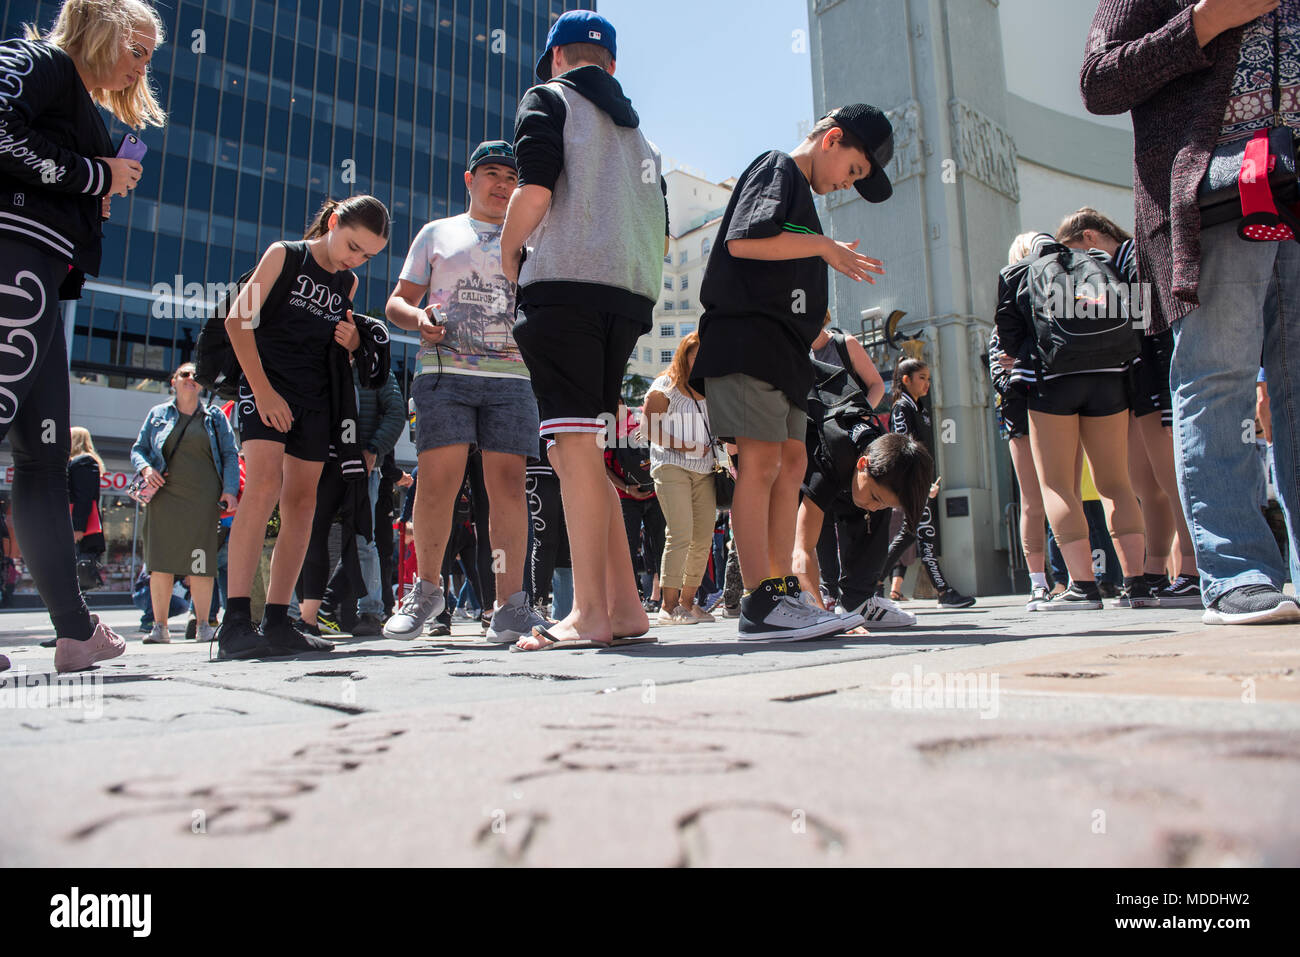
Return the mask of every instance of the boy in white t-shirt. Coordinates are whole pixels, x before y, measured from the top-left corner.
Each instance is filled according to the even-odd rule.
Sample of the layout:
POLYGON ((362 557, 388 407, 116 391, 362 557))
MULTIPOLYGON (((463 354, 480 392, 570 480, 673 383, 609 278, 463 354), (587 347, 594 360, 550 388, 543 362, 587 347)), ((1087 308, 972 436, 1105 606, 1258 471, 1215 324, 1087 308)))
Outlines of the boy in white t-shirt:
POLYGON ((496 573, 497 606, 488 633, 489 640, 511 644, 546 622, 529 606, 523 586, 528 516, 524 491, 526 457, 536 454, 539 418, 529 375, 511 331, 515 318, 515 286, 502 271, 500 236, 507 206, 519 180, 513 147, 505 141, 489 141, 475 149, 464 177, 470 200, 468 213, 429 223, 415 237, 385 314, 399 328, 420 332, 417 374, 411 391, 416 413, 416 443, 421 475, 414 508, 417 563, 421 576, 385 627, 386 637, 415 638, 446 604, 437 580, 449 536, 454 502, 461 485, 471 444, 482 450, 485 483, 490 503, 489 537, 495 550, 504 556, 504 568, 496 573))

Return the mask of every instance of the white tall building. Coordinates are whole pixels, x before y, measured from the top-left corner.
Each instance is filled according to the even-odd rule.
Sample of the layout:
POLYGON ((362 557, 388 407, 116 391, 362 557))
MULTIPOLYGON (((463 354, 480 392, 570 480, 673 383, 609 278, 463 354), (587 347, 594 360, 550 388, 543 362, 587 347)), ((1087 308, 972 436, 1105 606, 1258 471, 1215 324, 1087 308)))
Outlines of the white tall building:
POLYGON ((681 340, 698 328, 701 311, 699 293, 704 271, 723 213, 730 198, 733 179, 717 185, 683 170, 671 170, 664 176, 667 182, 670 232, 668 253, 664 259, 664 275, 661 296, 654 310, 655 327, 639 340, 627 372, 652 380, 666 368, 681 340))
POLYGON ((1007 592, 1018 548, 1011 527, 1013 484, 1007 443, 997 432, 985 352, 995 313, 998 274, 1013 238, 1024 229, 1055 231, 1063 216, 1084 205, 1094 206, 1128 227, 1133 223, 1131 126, 1128 117, 1094 117, 1084 111, 1079 92, 1079 72, 1097 0, 1069 3, 1038 0, 808 0, 815 117, 844 103, 869 102, 888 112, 895 130, 895 151, 889 171, 895 190, 890 202, 872 206, 850 191, 827 196, 821 225, 837 240, 861 240, 860 251, 883 260, 888 273, 874 284, 854 283, 832 272, 832 313, 840 327, 864 337, 887 380, 901 352, 881 342, 881 320, 859 317, 905 314, 897 330, 905 339, 917 339, 932 370, 937 469, 944 479, 938 510, 945 575, 963 592, 981 594, 1007 592))

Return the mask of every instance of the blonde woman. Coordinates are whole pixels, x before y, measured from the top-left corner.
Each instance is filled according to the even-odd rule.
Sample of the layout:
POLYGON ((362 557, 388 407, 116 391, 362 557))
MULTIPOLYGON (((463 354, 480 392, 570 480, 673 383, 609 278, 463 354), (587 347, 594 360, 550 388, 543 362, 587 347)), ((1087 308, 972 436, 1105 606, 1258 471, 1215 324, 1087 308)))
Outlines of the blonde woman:
POLYGON ((97 108, 102 106, 128 127, 161 126, 165 117, 149 85, 148 64, 164 33, 154 8, 138 0, 66 0, 48 35, 28 26, 25 38, 0 41, 0 126, 10 147, 0 152, 0 322, 7 345, 0 362, 0 437, 10 436, 15 466, 13 485, 15 532, 55 632, 55 667, 60 672, 81 671, 124 652, 125 641, 87 610, 77 583, 67 475, 70 435, 67 357, 59 299, 77 298, 85 275, 99 272, 102 220, 109 215, 109 196, 125 196, 141 181, 142 164, 119 157, 97 108))
POLYGON ((79 556, 86 555, 99 556, 106 550, 99 507, 100 480, 104 469, 104 463, 95 448, 89 431, 83 427, 72 427, 68 467, 68 486, 74 538, 79 556))
POLYGON ((651 475, 666 522, 666 537, 660 572, 662 598, 659 625, 688 624, 714 620, 713 616, 699 607, 695 600, 710 554, 716 517, 716 504, 713 474, 716 458, 710 435, 705 398, 690 388, 689 379, 699 345, 699 334, 692 332, 681 341, 667 370, 652 383, 645 400, 644 425, 650 441, 651 475))

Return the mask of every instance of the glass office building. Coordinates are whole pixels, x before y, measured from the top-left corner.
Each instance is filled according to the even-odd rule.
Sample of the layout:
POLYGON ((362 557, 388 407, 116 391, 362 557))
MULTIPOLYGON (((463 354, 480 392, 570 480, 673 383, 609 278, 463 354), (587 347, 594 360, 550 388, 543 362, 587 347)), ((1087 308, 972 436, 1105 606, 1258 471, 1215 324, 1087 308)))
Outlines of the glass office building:
MULTIPOLYGON (((73 396, 73 424, 88 425, 107 464, 101 507, 106 525, 111 521, 109 567, 124 566, 123 551, 135 553, 135 510, 120 493, 131 470, 127 453, 148 407, 164 400, 170 373, 190 356, 213 291, 251 268, 268 245, 282 238, 299 238, 324 199, 371 192, 388 205, 393 217, 390 245, 360 270, 356 309, 381 316, 411 240, 425 222, 465 210, 464 172, 472 148, 484 139, 512 139, 516 103, 534 81, 533 69, 551 24, 565 9, 596 8, 591 0, 172 0, 156 4, 167 34, 152 61, 153 82, 170 121, 140 134, 149 150, 140 186, 127 198, 114 198, 105 231, 103 268, 66 312, 73 396)), ((60 5, 52 0, 0 0, 5 36, 18 36, 23 22, 49 29, 60 5)), ((399 333, 393 340, 393 366, 404 394, 409 394, 417 341, 399 333)), ((0 489, 8 485, 10 456, 0 452, 0 489)), ((125 130, 105 113, 115 143, 125 130)))

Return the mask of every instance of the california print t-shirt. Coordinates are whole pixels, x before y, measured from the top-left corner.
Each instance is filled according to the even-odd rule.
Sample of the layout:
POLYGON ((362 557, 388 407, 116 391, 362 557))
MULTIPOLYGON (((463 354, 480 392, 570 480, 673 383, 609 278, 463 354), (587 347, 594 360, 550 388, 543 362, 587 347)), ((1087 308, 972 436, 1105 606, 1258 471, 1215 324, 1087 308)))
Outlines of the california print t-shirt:
POLYGON ((524 378, 529 376, 511 331, 515 320, 515 287, 502 272, 500 241, 502 225, 473 220, 467 213, 426 224, 415 237, 399 278, 429 288, 427 302, 437 306, 446 318, 447 334, 437 347, 421 345, 418 375, 438 372, 524 378))

